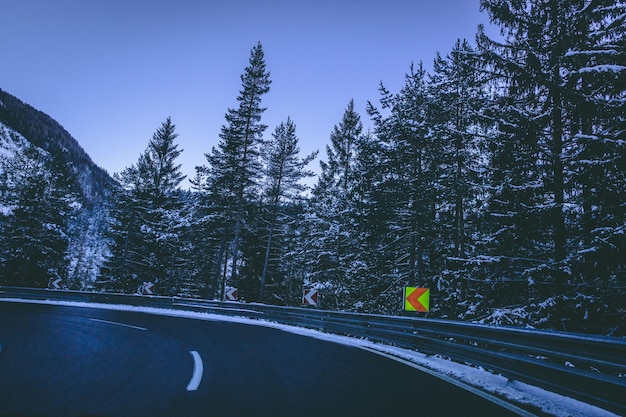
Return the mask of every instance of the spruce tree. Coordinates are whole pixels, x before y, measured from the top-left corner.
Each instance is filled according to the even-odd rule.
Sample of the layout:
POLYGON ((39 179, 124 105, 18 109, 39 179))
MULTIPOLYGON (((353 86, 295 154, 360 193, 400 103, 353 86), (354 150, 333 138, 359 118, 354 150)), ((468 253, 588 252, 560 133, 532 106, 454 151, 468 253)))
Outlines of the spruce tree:
POLYGON ((566 156, 566 162, 575 182, 577 204, 583 209, 580 224, 585 246, 599 244, 600 240, 593 243, 595 230, 603 224, 602 215, 616 215, 617 194, 623 191, 624 155, 623 143, 620 139, 625 129, 624 113, 626 102, 623 98, 626 84, 626 40, 623 29, 626 17, 626 2, 598 1, 581 10, 582 17, 576 21, 568 51, 565 55, 565 66, 567 70, 565 81, 568 91, 569 106, 572 113, 571 124, 572 144, 566 156), (593 212, 602 207, 603 214, 599 215, 593 212))
MULTIPOLYGON (((221 216, 223 225, 220 231, 220 255, 217 263, 227 265, 227 253, 225 243, 230 242, 229 252, 232 258, 230 264, 230 283, 235 286, 239 284, 240 258, 244 236, 247 227, 253 227, 252 207, 257 203, 259 183, 262 175, 262 168, 260 156, 263 134, 267 126, 260 121, 265 110, 261 105, 262 97, 269 92, 271 82, 266 67, 262 45, 258 43, 251 51, 248 65, 241 76, 242 88, 237 99, 239 106, 235 109, 229 109, 225 116, 226 122, 222 127, 218 146, 213 148, 211 153, 206 155, 208 166, 199 167, 197 171, 204 175, 203 190, 217 206, 215 216, 221 216)), ((222 279, 222 292, 224 284, 222 279)))
POLYGON ((300 204, 307 187, 300 181, 315 174, 305 168, 317 155, 316 151, 302 159, 298 158, 300 151, 296 134, 296 126, 289 117, 286 122, 279 124, 272 135, 272 139, 265 144, 264 158, 266 170, 265 177, 264 204, 266 212, 267 234, 267 241, 260 285, 259 299, 263 300, 265 288, 268 276, 268 271, 275 233, 279 232, 279 237, 287 238, 284 228, 289 219, 285 212, 290 206, 293 212, 293 207, 300 204))
POLYGON ((179 288, 177 269, 181 237, 184 233, 185 223, 181 218, 181 193, 178 187, 185 177, 181 172, 181 166, 176 163, 176 159, 182 151, 174 141, 178 136, 169 116, 155 133, 146 150, 140 156, 137 163, 115 175, 120 187, 114 191, 114 198, 110 214, 112 218, 111 231, 111 256, 104 265, 102 276, 98 284, 103 289, 127 292, 133 292, 145 282, 155 283, 158 292, 165 295, 175 295, 179 288))
POLYGON ((626 104, 626 38, 623 33, 626 22, 626 2, 602 0, 589 3, 575 2, 575 19, 567 27, 570 35, 564 59, 564 81, 568 114, 566 129, 572 138, 564 153, 564 163, 570 188, 568 219, 572 235, 568 263, 571 270, 570 281, 579 287, 576 303, 589 312, 585 316, 585 326, 614 327, 618 324, 610 319, 626 313, 618 298, 625 296, 622 289, 626 286, 626 233, 626 211, 624 202, 626 193, 626 146, 624 141, 626 104))
MULTIPOLYGON (((623 46, 624 3, 611 1, 532 0, 514 2, 483 0, 480 5, 501 28, 504 42, 494 42, 480 30, 477 39, 481 55, 494 81, 495 104, 488 113, 496 127, 490 140, 493 153, 492 192, 488 211, 493 222, 491 236, 486 246, 495 263, 487 274, 527 281, 530 291, 528 296, 551 300, 558 310, 553 317, 577 314, 568 308, 589 302, 580 300, 579 294, 562 295, 577 285, 582 274, 595 274, 597 269, 584 271, 571 266, 602 262, 592 254, 602 246, 613 259, 620 258, 621 244, 589 244, 596 238, 598 243, 610 237, 620 243, 624 222, 617 196, 623 189, 623 147, 617 139, 623 131, 623 123, 618 115, 623 109, 623 69, 620 65, 620 50, 623 46), (594 235, 594 230, 613 230, 605 236, 594 235), (593 228, 594 216, 604 226, 593 228), (598 206, 606 211, 599 215, 598 206)), ((619 262, 606 269, 624 271, 619 262)), ((607 273, 607 279, 615 279, 619 274, 607 273)))
POLYGON ((437 228, 441 234, 441 240, 437 255, 442 261, 432 273, 436 275, 437 286, 439 293, 439 303, 433 308, 433 312, 444 316, 457 315, 467 308, 466 292, 474 293, 471 282, 472 266, 478 254, 476 246, 480 241, 484 222, 482 218, 490 160, 484 137, 483 111, 487 103, 487 94, 484 87, 484 76, 476 51, 466 40, 458 40, 449 54, 444 57, 437 53, 430 78, 429 89, 430 124, 440 152, 439 159, 440 174, 437 180, 437 186, 441 191, 437 211, 437 228))
POLYGON ((468 255, 472 243, 469 239, 472 232, 468 230, 467 220, 479 200, 481 189, 481 181, 480 174, 486 171, 485 149, 482 142, 481 113, 486 103, 486 97, 480 75, 475 51, 466 40, 458 40, 450 53, 444 58, 438 53, 434 61, 433 73, 430 79, 429 88, 432 124, 437 141, 441 141, 443 170, 442 185, 446 191, 442 198, 442 206, 441 213, 448 218, 444 221, 451 224, 447 227, 455 250, 449 255, 462 258, 468 255))
POLYGON ((392 95, 381 85, 381 105, 389 114, 383 117, 377 109, 370 104, 369 112, 375 123, 375 132, 382 144, 384 151, 380 167, 384 172, 384 185, 387 189, 385 199, 393 208, 389 222, 394 225, 390 238, 391 244, 388 249, 400 279, 410 285, 425 285, 429 282, 431 263, 437 253, 436 246, 440 240, 436 227, 435 219, 440 190, 438 184, 440 161, 440 145, 434 138, 431 127, 428 87, 425 71, 421 64, 416 68, 412 65, 410 71, 405 77, 405 85, 398 94, 392 95))
POLYGON ((355 270, 362 264, 358 262, 359 251, 355 223, 350 220, 354 214, 354 190, 356 173, 354 169, 357 159, 357 146, 362 134, 362 123, 358 114, 354 109, 354 103, 351 99, 340 123, 333 128, 330 137, 331 144, 326 147, 328 160, 320 162, 322 172, 313 190, 309 220, 313 232, 312 243, 315 255, 311 265, 312 271, 311 280, 325 291, 328 307, 345 307, 350 305, 347 299, 355 286, 354 281, 358 274, 355 270))
POLYGON ((489 12, 491 19, 501 27, 506 40, 503 46, 491 40, 480 30, 478 37, 479 46, 486 63, 498 78, 500 94, 492 117, 500 123, 491 143, 494 153, 494 196, 491 206, 491 214, 501 221, 495 226, 508 271, 522 273, 541 270, 544 265, 552 264, 554 278, 561 283, 564 277, 561 262, 565 257, 564 189, 563 154, 563 102, 561 58, 563 54, 566 16, 561 8, 562 1, 525 1, 506 4, 500 1, 482 1, 481 6, 489 12))

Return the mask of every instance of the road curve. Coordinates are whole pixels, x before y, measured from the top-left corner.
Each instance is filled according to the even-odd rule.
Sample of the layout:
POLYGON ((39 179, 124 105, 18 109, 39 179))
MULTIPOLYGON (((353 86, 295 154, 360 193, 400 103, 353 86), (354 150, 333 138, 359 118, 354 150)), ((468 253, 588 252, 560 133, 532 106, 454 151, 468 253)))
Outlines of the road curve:
POLYGON ((502 417, 516 415, 511 411, 442 380, 387 358, 365 350, 292 334, 272 328, 224 322, 159 316, 136 312, 25 303, 0 302, 0 416, 82 416, 86 417, 163 416, 269 416, 273 417, 384 416, 450 416, 473 415, 502 417))

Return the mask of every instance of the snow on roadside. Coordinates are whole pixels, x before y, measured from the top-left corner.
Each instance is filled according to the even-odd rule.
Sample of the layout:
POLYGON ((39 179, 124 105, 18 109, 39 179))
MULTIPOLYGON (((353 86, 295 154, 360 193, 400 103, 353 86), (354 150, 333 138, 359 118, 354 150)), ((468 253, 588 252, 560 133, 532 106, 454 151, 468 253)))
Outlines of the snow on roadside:
POLYGON ((522 407, 529 406, 546 414, 559 417, 616 417, 617 415, 592 405, 514 380, 477 368, 457 363, 435 356, 428 356, 422 353, 360 339, 326 333, 321 331, 250 318, 151 307, 62 301, 23 300, 0 297, 0 301, 20 302, 93 308, 121 311, 139 312, 157 315, 236 323, 268 327, 296 334, 343 345, 379 352, 411 363, 416 367, 449 381, 453 380, 478 390, 495 396, 522 407))

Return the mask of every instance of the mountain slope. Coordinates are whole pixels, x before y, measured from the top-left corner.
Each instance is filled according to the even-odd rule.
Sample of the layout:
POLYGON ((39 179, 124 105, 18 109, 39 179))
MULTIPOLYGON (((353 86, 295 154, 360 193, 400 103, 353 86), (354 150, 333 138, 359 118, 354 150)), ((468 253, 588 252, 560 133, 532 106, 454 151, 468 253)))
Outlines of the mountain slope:
POLYGON ((20 134, 32 144, 46 151, 65 164, 70 164, 77 179, 76 183, 77 189, 83 199, 83 204, 88 207, 101 203, 106 199, 107 188, 113 181, 106 171, 95 164, 74 138, 57 122, 46 114, 25 103, 0 88, 0 122, 20 134))
POLYGON ((74 289, 90 288, 108 251, 108 242, 104 237, 107 221, 106 206, 109 194, 115 182, 103 169, 95 165, 78 143, 63 127, 49 116, 0 89, 0 285, 12 285, 36 287, 47 286, 53 278, 62 287, 74 289))

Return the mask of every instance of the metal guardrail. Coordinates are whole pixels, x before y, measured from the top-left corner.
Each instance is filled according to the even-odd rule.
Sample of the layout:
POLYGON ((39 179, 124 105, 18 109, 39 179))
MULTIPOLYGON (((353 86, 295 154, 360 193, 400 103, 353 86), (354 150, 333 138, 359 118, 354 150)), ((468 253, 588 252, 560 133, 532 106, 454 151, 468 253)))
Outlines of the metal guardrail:
POLYGON ((362 338, 415 350, 432 355, 440 355, 455 361, 476 365, 508 377, 589 403, 622 415, 626 415, 626 338, 588 335, 476 324, 444 320, 351 313, 302 308, 283 307, 252 303, 224 302, 179 298, 4 287, 0 287, 0 298, 15 298, 93 302, 179 309, 266 320, 362 338))

